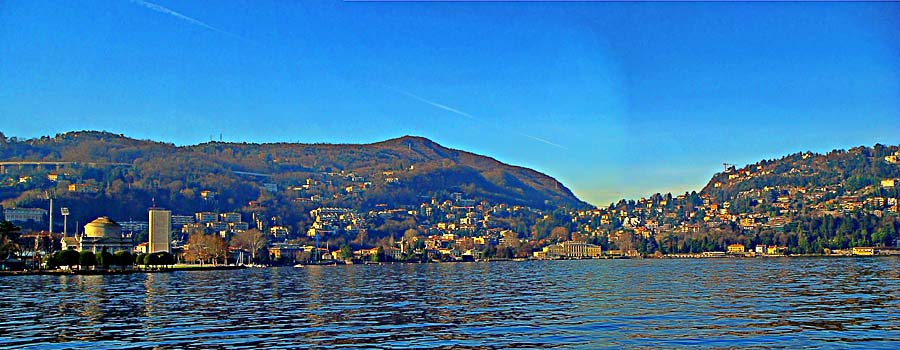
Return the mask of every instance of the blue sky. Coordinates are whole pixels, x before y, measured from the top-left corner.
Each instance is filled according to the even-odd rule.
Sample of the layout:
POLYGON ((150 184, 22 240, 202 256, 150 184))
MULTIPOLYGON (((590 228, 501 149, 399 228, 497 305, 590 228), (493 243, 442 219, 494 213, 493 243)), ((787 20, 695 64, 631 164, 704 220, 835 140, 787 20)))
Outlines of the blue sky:
POLYGON ((558 178, 583 199, 600 206, 623 197, 636 198, 658 192, 699 190, 723 162, 745 164, 806 150, 822 152, 861 145, 900 143, 900 3, 602 3, 250 1, 0 1, 0 132, 25 139, 72 130, 96 129, 179 144, 195 144, 222 136, 225 141, 366 143, 406 135, 426 136, 444 145, 493 157, 508 163, 530 167, 558 178))

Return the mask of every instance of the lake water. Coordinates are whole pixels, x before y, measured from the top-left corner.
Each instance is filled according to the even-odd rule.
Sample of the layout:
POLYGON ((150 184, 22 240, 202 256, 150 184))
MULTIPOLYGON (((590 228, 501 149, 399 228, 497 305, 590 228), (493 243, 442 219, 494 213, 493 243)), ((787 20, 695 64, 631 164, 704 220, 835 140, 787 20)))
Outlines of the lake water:
POLYGON ((698 348, 787 348, 816 347, 839 348, 900 348, 900 258, 780 258, 772 259, 547 261, 483 263, 368 265, 185 272, 105 276, 0 276, 0 347, 44 348, 185 348, 335 347, 388 348, 698 348))

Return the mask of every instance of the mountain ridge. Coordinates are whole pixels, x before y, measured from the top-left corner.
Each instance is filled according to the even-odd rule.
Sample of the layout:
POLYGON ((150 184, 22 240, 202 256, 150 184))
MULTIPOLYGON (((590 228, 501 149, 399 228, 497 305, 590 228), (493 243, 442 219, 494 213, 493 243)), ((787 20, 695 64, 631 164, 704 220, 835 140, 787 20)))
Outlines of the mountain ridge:
MULTIPOLYGON (((140 140, 104 131, 77 131, 25 140, 3 138, 0 148, 0 159, 7 161, 21 160, 129 163, 135 168, 132 180, 149 177, 157 187, 194 184, 194 191, 207 190, 213 183, 197 183, 203 172, 184 169, 204 169, 215 175, 232 175, 238 173, 251 173, 270 176, 270 181, 283 186, 298 185, 307 178, 315 178, 323 174, 353 174, 368 178, 374 188, 383 187, 385 181, 392 181, 391 189, 401 189, 403 204, 414 205, 412 198, 432 194, 440 189, 430 185, 429 177, 435 177, 452 192, 461 192, 467 197, 520 204, 540 208, 570 207, 577 208, 591 206, 576 197, 570 190, 554 178, 534 170, 504 163, 490 157, 445 147, 425 137, 408 135, 366 144, 292 143, 242 143, 213 141, 192 145, 177 146, 173 144, 150 140, 140 140), (406 182, 417 184, 418 189, 405 189, 406 182), (384 180, 391 172, 398 172, 389 180, 384 180), (411 196, 410 191, 422 192, 411 196), (163 173, 153 169, 167 169, 163 173)), ((385 196, 372 198, 363 194, 361 207, 365 207, 380 199, 390 199, 385 196)), ((113 180, 97 178, 96 182, 109 182, 113 180)))

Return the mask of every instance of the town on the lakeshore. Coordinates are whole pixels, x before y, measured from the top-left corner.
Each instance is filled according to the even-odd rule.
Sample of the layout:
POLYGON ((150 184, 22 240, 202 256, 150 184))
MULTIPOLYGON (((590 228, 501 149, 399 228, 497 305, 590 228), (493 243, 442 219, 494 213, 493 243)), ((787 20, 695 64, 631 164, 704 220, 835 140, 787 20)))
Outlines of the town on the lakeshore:
MULTIPOLYGON (((211 187, 196 191, 183 187, 177 192, 208 210, 188 211, 175 207, 159 208, 151 198, 145 218, 133 218, 119 203, 107 202, 112 192, 129 190, 121 180, 133 176, 121 170, 107 184, 96 180, 99 165, 58 162, 6 162, 0 165, 0 190, 15 200, 4 201, 2 212, 2 269, 47 269, 102 266, 348 264, 398 262, 450 262, 537 259, 778 257, 794 255, 867 256, 900 254, 898 229, 898 176, 864 181, 837 181, 830 185, 810 186, 780 179, 818 176, 813 167, 827 157, 855 157, 870 150, 862 147, 848 151, 835 151, 826 155, 796 154, 779 161, 765 161, 738 169, 727 163, 703 191, 680 194, 657 194, 635 200, 621 200, 606 207, 571 208, 551 205, 540 207, 476 198, 454 188, 412 194, 419 204, 363 203, 369 191, 395 192, 415 168, 414 164, 364 175, 346 170, 323 171, 299 180, 273 182, 267 174, 232 171, 257 186, 258 199, 234 204, 232 193, 211 187), (96 213, 84 224, 68 220, 81 210, 96 213), (19 203, 42 203, 46 206, 15 206, 19 203), (78 203, 92 203, 91 207, 78 207, 78 203), (732 194, 717 191, 728 187, 732 194)), ((876 165, 895 172, 900 150, 881 148, 876 165)), ((103 164, 108 168, 126 168, 130 165, 103 164)), ((159 184, 151 184, 152 191, 159 191, 159 184)))
MULTIPOLYGON (((791 213, 791 199, 813 201, 835 192, 827 188, 806 189, 789 187, 770 189, 778 194, 770 205, 777 209, 766 213, 731 213, 729 202, 715 203, 709 198, 694 194, 645 198, 617 207, 564 212, 564 216, 577 228, 571 232, 563 226, 553 227, 549 239, 533 240, 509 225, 507 218, 525 214, 549 221, 552 214, 528 207, 469 200, 456 193, 441 201, 434 199, 415 208, 386 208, 361 214, 350 208, 321 207, 308 212, 314 222, 300 233, 279 225, 267 226, 254 215, 248 223, 241 212, 198 212, 186 215, 159 208, 149 208, 147 220, 116 220, 102 216, 71 232, 32 231, 20 235, 21 259, 17 262, 11 255, 4 261, 5 267, 51 268, 66 266, 49 258, 56 253, 70 250, 95 254, 94 264, 104 264, 100 256, 106 253, 115 256, 128 251, 139 265, 149 264, 153 252, 171 254, 170 264, 261 264, 465 261, 517 259, 580 259, 603 258, 693 258, 786 256, 789 248, 783 245, 734 242, 722 246, 722 250, 662 253, 660 249, 649 255, 633 246, 634 238, 655 239, 667 232, 695 233, 705 227, 738 226, 745 229, 770 228, 778 231, 791 221, 784 214, 791 213), (329 237, 338 231, 364 235, 370 222, 386 218, 403 220, 430 218, 441 218, 431 225, 406 229, 378 246, 351 250, 346 246, 328 246, 329 237), (685 206, 696 201, 697 205, 684 216, 685 206), (615 249, 603 249, 602 245, 610 246, 611 241, 615 249)), ((897 215, 898 206, 896 198, 841 196, 813 209, 834 215, 860 209, 885 215, 897 215)), ((42 208, 4 208, 4 219, 12 224, 30 223, 47 224, 49 211, 42 208)), ((895 246, 860 246, 845 250, 830 250, 827 254, 864 256, 899 254, 895 246)), ((880 184, 884 187, 894 187, 898 179, 886 179, 880 184)), ((740 176, 753 177, 752 173, 735 173, 740 176)), ((710 244, 698 241, 701 248, 710 244)), ((761 193, 746 193, 758 197, 761 193)))

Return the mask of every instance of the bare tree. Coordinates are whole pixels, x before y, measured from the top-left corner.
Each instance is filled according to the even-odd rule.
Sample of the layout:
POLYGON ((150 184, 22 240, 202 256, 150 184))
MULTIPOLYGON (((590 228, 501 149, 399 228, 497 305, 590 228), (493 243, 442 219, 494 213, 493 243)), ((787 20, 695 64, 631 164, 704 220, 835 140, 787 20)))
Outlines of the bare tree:
POLYGON ((260 231, 256 229, 251 229, 236 233, 231 239, 231 245, 237 248, 249 251, 251 255, 251 261, 256 261, 258 252, 266 246, 267 240, 264 234, 260 231))
POLYGON ((219 259, 226 256, 227 248, 223 239, 217 235, 209 235, 197 232, 189 236, 185 254, 186 260, 199 261, 201 264, 206 261, 213 263, 219 259))

